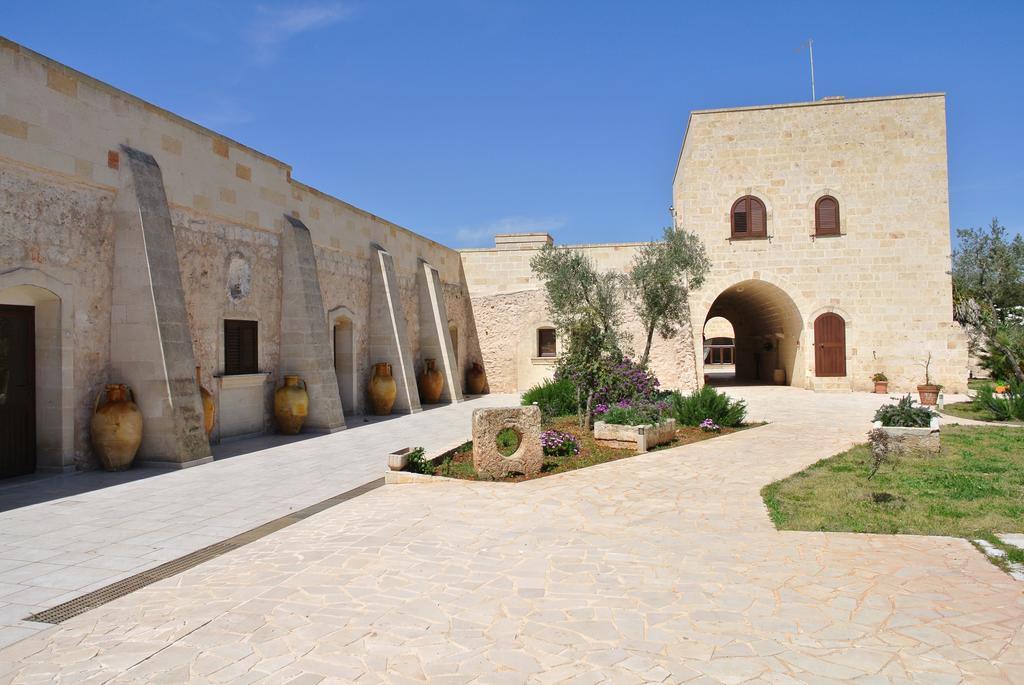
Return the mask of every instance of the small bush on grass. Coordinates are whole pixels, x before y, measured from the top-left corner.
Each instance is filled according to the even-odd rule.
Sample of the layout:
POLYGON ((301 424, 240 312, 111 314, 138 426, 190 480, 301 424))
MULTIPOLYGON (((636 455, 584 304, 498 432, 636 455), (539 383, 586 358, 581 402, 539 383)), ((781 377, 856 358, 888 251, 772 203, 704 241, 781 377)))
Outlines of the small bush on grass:
POLYGON ((1004 397, 995 397, 993 386, 987 385, 980 387, 977 392, 976 402, 987 410, 999 421, 1024 420, 1024 384, 1013 381, 1008 384, 1004 397))
POLYGON ((878 409, 874 417, 874 421, 881 421, 883 426, 890 427, 928 427, 933 416, 938 415, 927 407, 919 405, 915 406, 912 397, 908 394, 896 404, 887 404, 878 409))
POLYGON ((736 427, 741 425, 746 417, 747 413, 745 402, 741 400, 733 401, 726 394, 716 391, 713 387, 707 385, 689 395, 676 395, 672 397, 672 411, 679 424, 683 426, 700 426, 703 421, 711 419, 713 423, 723 427, 736 427))
POLYGON ((521 402, 524 407, 536 403, 545 418, 577 414, 577 391, 573 384, 567 380, 546 380, 532 387, 523 394, 521 402))

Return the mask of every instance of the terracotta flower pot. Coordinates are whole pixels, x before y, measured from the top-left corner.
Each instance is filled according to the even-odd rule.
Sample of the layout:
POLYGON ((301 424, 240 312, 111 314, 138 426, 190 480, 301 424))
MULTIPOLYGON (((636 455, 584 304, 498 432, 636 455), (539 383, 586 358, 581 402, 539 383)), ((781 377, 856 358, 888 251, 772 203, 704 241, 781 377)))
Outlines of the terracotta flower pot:
POLYGON ((920 402, 923 405, 927 405, 931 406, 937 404, 940 386, 931 384, 917 386, 920 402))
POLYGON ((298 434, 308 414, 309 406, 309 400, 304 381, 297 375, 285 375, 284 380, 284 385, 277 389, 274 396, 274 413, 279 432, 288 435, 298 434))
POLYGON ((484 392, 486 385, 486 375, 483 369, 479 363, 473 362, 471 368, 467 370, 466 375, 467 390, 469 394, 478 395, 484 392))
POLYGON ((779 368, 773 370, 773 383, 776 385, 785 385, 786 374, 784 369, 777 369, 779 368))
POLYGON ((101 407, 100 402, 103 392, 99 393, 94 404, 94 412, 90 426, 91 441, 104 469, 110 471, 121 471, 130 467, 141 444, 143 427, 142 413, 134 402, 130 389, 125 384, 110 384, 105 387, 106 401, 101 407))
POLYGON ((439 401, 443 387, 444 379, 440 371, 435 368, 436 364, 435 359, 426 359, 424 369, 418 379, 418 383, 421 402, 427 404, 435 404, 439 401))
POLYGON ((203 408, 204 420, 204 430, 209 440, 215 424, 216 412, 216 406, 212 394, 202 385, 201 378, 201 366, 196 366, 196 383, 199 389, 203 408))
POLYGON ((888 381, 874 381, 874 392, 877 394, 888 394, 888 381))
POLYGON ((368 393, 374 415, 385 416, 391 413, 397 394, 397 384, 392 375, 392 366, 387 363, 376 363, 374 367, 374 372, 368 384, 368 393))

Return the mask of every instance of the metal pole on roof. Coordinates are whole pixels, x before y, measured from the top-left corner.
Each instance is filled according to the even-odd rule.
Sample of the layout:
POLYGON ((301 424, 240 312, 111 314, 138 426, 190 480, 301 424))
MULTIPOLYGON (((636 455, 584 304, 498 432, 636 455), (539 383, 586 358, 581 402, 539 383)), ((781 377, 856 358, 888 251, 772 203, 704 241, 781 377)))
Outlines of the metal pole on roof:
POLYGON ((811 85, 812 91, 812 102, 816 101, 815 84, 814 68, 813 55, 813 39, 808 39, 808 43, 810 62, 811 85))

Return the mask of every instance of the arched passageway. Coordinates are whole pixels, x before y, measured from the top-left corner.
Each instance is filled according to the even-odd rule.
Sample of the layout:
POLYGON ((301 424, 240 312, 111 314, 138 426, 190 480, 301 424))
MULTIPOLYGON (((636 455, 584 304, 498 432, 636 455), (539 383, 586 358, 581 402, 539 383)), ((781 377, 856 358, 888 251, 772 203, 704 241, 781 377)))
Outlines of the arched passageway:
POLYGON ((727 319, 720 317, 709 317, 705 323, 703 333, 703 352, 704 374, 713 382, 725 382, 735 380, 735 333, 732 325, 727 319))
MULTIPOLYGON (((711 305, 704 325, 714 324, 720 318, 729 322, 733 328, 734 345, 735 383, 782 383, 801 386, 804 382, 804 362, 801 338, 803 319, 791 297, 775 285, 759 280, 748 280, 733 285, 721 292, 711 305)), ((705 374, 715 367, 706 363, 705 374)), ((711 383, 717 380, 712 374, 708 374, 711 383)))

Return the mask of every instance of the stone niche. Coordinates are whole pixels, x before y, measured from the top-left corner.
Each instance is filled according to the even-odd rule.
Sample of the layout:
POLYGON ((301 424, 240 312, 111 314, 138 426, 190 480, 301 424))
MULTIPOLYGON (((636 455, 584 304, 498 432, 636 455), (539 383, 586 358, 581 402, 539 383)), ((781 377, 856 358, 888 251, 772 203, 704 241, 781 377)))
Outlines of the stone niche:
POLYGON ((541 411, 536 405, 527 407, 487 408, 474 410, 472 417, 473 461, 475 470, 483 477, 502 478, 512 474, 534 475, 539 472, 543 463, 543 449, 541 443, 541 411), (509 427, 519 435, 519 448, 512 454, 506 457, 498 449, 497 440, 498 434, 509 427))

